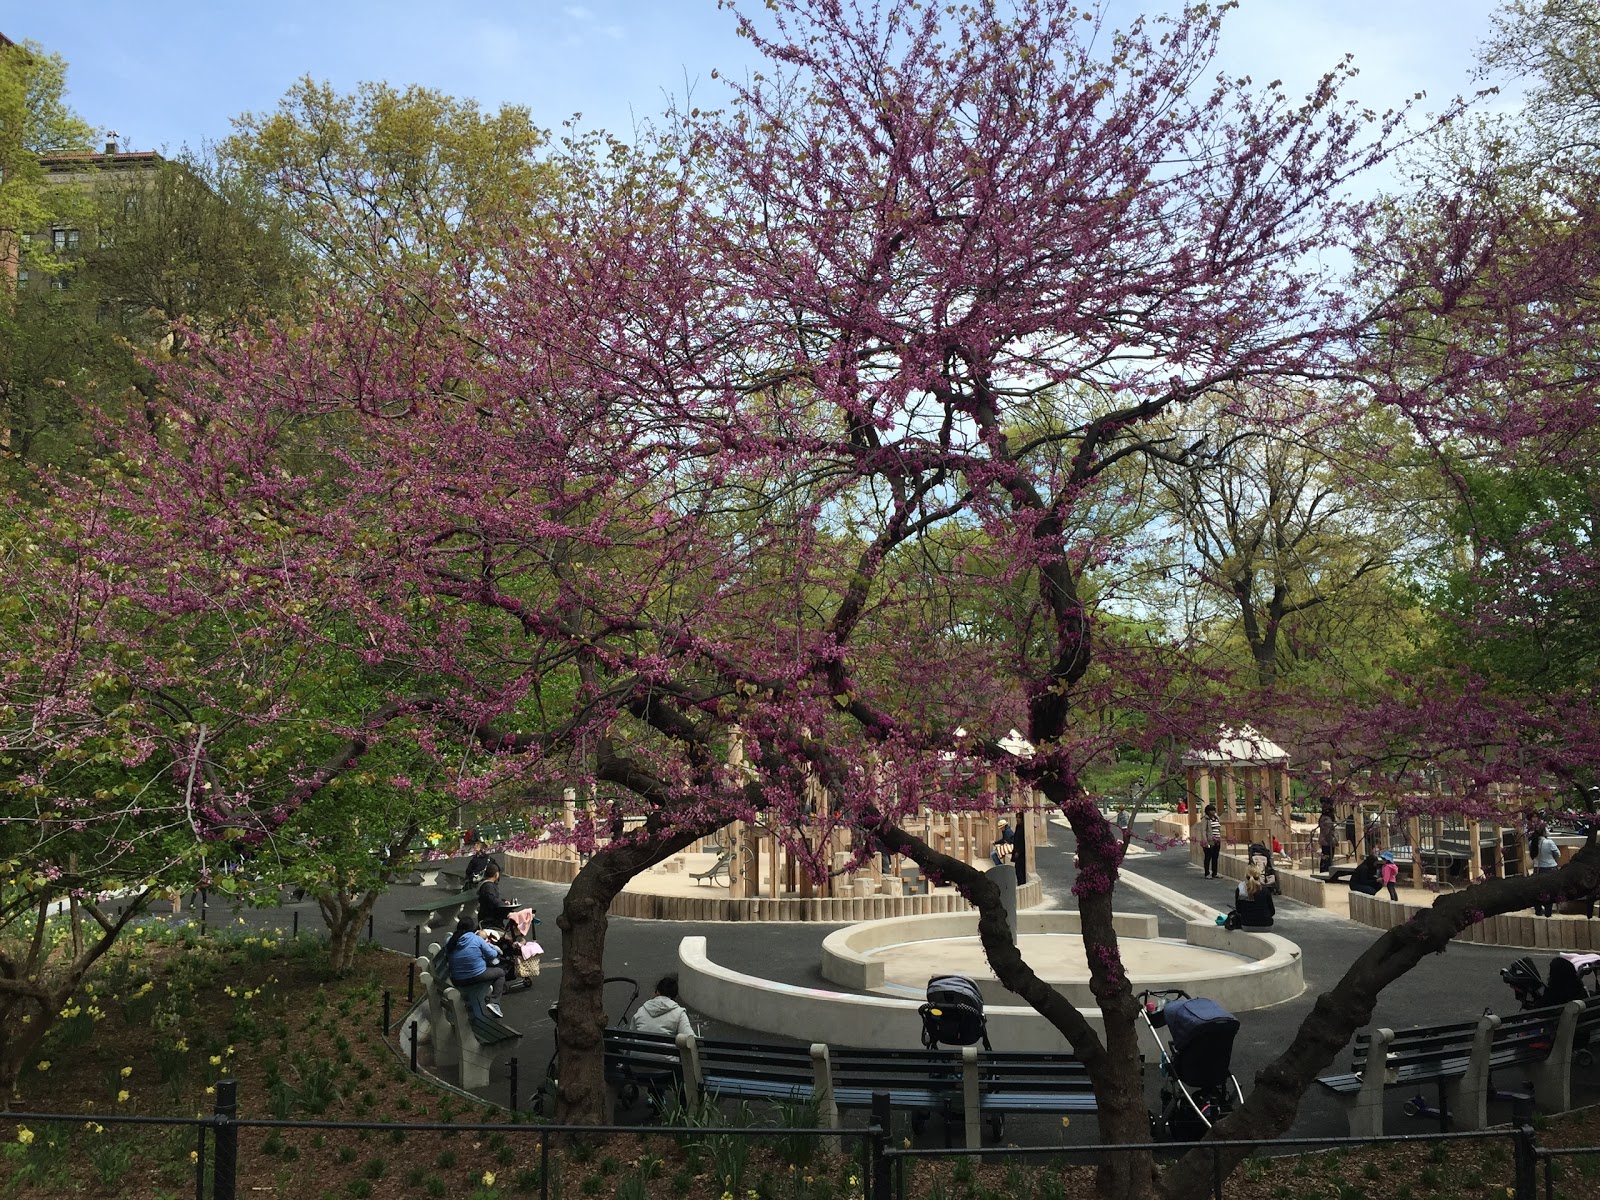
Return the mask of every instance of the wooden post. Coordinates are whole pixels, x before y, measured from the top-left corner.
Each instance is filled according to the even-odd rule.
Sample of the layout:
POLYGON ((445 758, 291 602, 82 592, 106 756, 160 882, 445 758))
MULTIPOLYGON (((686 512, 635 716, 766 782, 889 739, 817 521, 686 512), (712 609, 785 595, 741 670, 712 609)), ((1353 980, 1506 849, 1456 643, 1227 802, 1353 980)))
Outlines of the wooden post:
POLYGON ((1225 768, 1225 792, 1227 811, 1229 818, 1234 821, 1239 820, 1238 789, 1235 771, 1231 761, 1225 768))
POLYGON ((1421 825, 1420 818, 1414 816, 1409 819, 1408 826, 1412 854, 1411 871, 1412 886, 1419 889, 1424 887, 1420 845, 1421 835, 1421 825))
POLYGON ((1469 847, 1468 862, 1468 880, 1469 884, 1475 881, 1480 875, 1484 874, 1482 863, 1481 832, 1482 827, 1480 822, 1476 820, 1470 820, 1467 825, 1467 835, 1469 847))
POLYGON ((1504 828, 1497 823, 1493 826, 1495 842, 1494 851, 1494 872, 1496 878, 1506 878, 1507 865, 1505 860, 1504 845, 1504 828))

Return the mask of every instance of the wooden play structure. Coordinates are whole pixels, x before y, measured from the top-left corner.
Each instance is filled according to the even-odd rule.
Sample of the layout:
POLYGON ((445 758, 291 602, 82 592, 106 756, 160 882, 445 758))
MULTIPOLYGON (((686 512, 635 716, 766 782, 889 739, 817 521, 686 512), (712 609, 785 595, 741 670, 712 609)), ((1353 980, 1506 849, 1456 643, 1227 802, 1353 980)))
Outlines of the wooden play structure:
MULTIPOLYGON (((769 912, 769 901, 784 909, 797 905, 812 920, 837 919, 835 901, 893 899, 895 913, 947 911, 945 889, 933 887, 911 860, 871 853, 858 857, 860 848, 850 827, 834 821, 838 799, 816 780, 807 784, 804 822, 780 828, 761 820, 735 821, 651 870, 619 897, 618 915, 667 915, 682 906, 668 901, 710 902, 718 913, 769 912), (634 891, 652 891, 662 903, 643 906, 634 891)), ((948 811, 925 805, 899 823, 943 854, 986 867, 1003 818, 1011 823, 1029 882, 1018 893, 1023 908, 1042 902, 1033 859, 1036 846, 1049 843, 1048 802, 1009 773, 990 772, 982 790, 996 800, 983 811, 948 811)), ((513 875, 555 881, 570 880, 581 866, 579 854, 566 843, 548 842, 505 857, 513 875)), ((571 789, 565 790, 562 821, 569 831, 591 820, 585 802, 571 789)), ((744 746, 737 736, 730 742, 728 764, 737 770, 744 763, 744 746)), ((1015 733, 1006 748, 1020 757, 1032 751, 1015 733)), ((795 919, 787 911, 745 919, 795 919)), ((1011 846, 1006 847, 1007 868, 1012 871, 1011 846)))

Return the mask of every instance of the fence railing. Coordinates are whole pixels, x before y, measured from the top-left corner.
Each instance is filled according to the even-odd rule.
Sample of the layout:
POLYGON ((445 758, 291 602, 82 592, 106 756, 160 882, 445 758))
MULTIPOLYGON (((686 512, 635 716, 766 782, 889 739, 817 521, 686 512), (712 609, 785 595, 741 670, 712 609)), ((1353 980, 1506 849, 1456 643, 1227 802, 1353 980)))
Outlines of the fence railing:
POLYGON ((839 1146, 853 1142, 863 1167, 865 1200, 907 1200, 908 1165, 925 1160, 978 1158, 991 1163, 1019 1160, 1042 1162, 1095 1160, 1117 1155, 1151 1153, 1171 1160, 1197 1147, 1211 1156, 1211 1200, 1227 1200, 1230 1174, 1224 1174, 1223 1161, 1234 1150, 1242 1157, 1268 1150, 1332 1150, 1421 1144, 1508 1142, 1513 1173, 1506 1200, 1575 1200, 1600 1190, 1560 1190, 1559 1162, 1593 1156, 1600 1168, 1600 1146, 1540 1148, 1527 1113, 1521 1112, 1511 1125, 1483 1131, 1397 1135, 1369 1138, 1335 1137, 1294 1137, 1260 1141, 1165 1142, 995 1147, 982 1149, 894 1147, 890 1140, 894 1114, 888 1093, 874 1094, 869 1124, 863 1128, 777 1127, 766 1126, 570 1125, 506 1122, 460 1122, 328 1121, 238 1117, 237 1082, 227 1078, 217 1082, 213 1112, 195 1117, 75 1113, 7 1112, 8 1123, 189 1127, 195 1129, 194 1200, 238 1200, 242 1182, 239 1169, 239 1133, 241 1129, 493 1134, 530 1136, 538 1140, 540 1200, 551 1200, 551 1143, 561 1137, 588 1139, 610 1135, 679 1138, 803 1138, 839 1146))

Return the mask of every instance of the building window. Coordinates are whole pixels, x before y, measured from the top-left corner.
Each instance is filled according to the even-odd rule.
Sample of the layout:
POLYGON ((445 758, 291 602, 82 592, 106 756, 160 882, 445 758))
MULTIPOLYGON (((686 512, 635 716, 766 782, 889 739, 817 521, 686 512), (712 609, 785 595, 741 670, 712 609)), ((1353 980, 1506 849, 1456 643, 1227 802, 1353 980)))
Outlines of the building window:
POLYGON ((63 273, 51 276, 51 286, 53 290, 60 291, 70 290, 71 286, 71 278, 69 274, 63 273))
POLYGON ((27 269, 19 269, 16 276, 16 280, 19 287, 23 286, 27 286, 31 275, 27 269))
POLYGON ((56 252, 76 252, 79 247, 80 236, 78 229, 54 229, 53 234, 53 244, 56 252))

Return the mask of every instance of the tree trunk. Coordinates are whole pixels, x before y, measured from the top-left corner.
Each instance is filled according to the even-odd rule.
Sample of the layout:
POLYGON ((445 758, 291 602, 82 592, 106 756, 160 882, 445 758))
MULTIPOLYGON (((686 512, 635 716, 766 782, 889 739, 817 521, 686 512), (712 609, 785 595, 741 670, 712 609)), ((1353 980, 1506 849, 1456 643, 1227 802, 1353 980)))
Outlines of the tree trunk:
POLYGON ((364 926, 379 895, 377 889, 355 895, 343 892, 319 893, 315 896, 329 932, 329 966, 335 974, 344 974, 353 968, 364 926))
POLYGON ((44 936, 53 892, 43 891, 36 900, 35 937, 20 957, 13 957, 0 948, 0 1110, 8 1110, 24 1067, 98 960, 111 947, 129 922, 144 910, 152 892, 145 890, 132 900, 115 920, 108 918, 94 902, 82 901, 81 906, 100 928, 100 935, 91 942, 83 941, 80 928, 80 947, 69 961, 52 971, 49 965, 52 949, 44 936))
POLYGON ((558 1003, 557 1042, 561 1065, 557 1098, 557 1121, 569 1124, 600 1124, 606 1119, 606 1087, 604 1079, 604 1031, 609 1017, 620 1019, 622 1013, 607 1014, 604 1009, 604 951, 610 904, 631 878, 726 824, 725 817, 714 822, 608 846, 597 851, 579 871, 567 893, 557 924, 562 932, 562 969, 558 1003))

